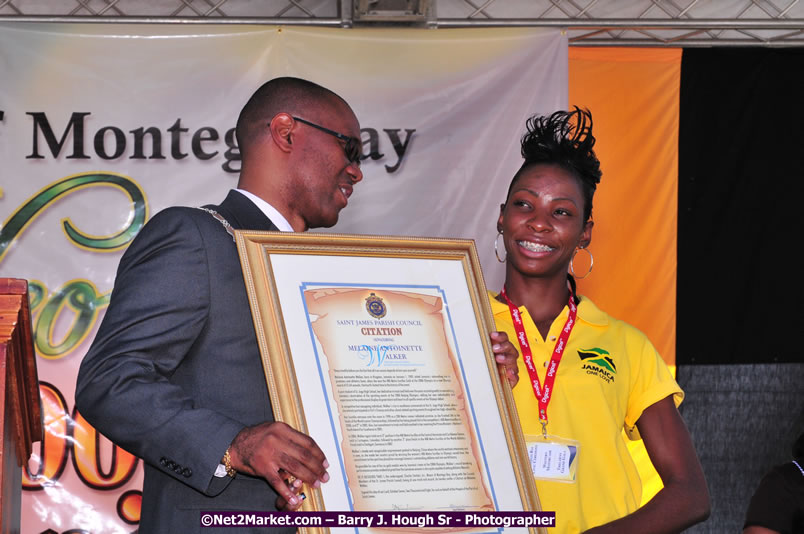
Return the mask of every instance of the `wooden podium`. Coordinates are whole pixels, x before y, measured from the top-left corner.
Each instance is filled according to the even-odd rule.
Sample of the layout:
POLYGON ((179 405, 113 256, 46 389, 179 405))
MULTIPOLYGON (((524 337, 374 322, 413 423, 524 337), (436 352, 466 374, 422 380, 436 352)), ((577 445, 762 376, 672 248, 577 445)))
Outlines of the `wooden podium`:
POLYGON ((0 438, 0 473, 2 477, 2 486, 0 494, 0 534, 20 532, 21 480, 22 468, 30 457, 32 450, 32 442, 43 440, 43 423, 27 288, 27 280, 0 278, 0 404, 2 416, 2 434, 0 438))

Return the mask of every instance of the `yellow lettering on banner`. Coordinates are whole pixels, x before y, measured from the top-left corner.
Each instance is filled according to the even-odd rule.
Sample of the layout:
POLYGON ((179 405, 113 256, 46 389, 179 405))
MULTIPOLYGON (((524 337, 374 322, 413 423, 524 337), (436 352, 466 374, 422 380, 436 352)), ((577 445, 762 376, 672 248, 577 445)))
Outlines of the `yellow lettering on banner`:
MULTIPOLYGON (((68 456, 72 453, 74 467, 79 478, 85 485, 97 489, 108 490, 118 488, 130 480, 136 470, 138 459, 118 446, 111 443, 101 435, 75 410, 71 419, 67 404, 61 392, 54 386, 42 381, 40 387, 45 426, 45 434, 40 446, 40 453, 32 455, 32 460, 25 469, 22 476, 22 485, 24 490, 38 490, 56 483, 61 476, 67 463, 68 456), (102 469, 100 451, 104 442, 112 452, 108 470, 102 469)), ((132 504, 128 503, 128 508, 132 509, 132 504)))
POLYGON ((73 434, 74 440, 72 446, 73 461, 77 474, 84 484, 95 489, 112 489, 122 486, 133 476, 139 459, 114 444, 111 447, 111 457, 109 469, 105 472, 100 464, 101 458, 100 450, 102 441, 109 442, 106 438, 99 434, 83 417, 78 411, 74 409, 73 424, 73 434))
POLYGON ((59 478, 64 469, 68 454, 68 425, 69 419, 65 400, 61 393, 54 387, 44 382, 40 382, 40 394, 42 405, 45 433, 39 447, 39 454, 32 454, 32 459, 25 467, 22 474, 22 486, 24 490, 39 490, 51 485, 59 478), (34 471, 30 466, 38 461, 38 465, 34 471))
POLYGON ((142 495, 141 491, 135 490, 131 490, 122 494, 118 500, 117 507, 118 516, 126 523, 129 524, 134 525, 139 523, 141 515, 141 509, 142 495))

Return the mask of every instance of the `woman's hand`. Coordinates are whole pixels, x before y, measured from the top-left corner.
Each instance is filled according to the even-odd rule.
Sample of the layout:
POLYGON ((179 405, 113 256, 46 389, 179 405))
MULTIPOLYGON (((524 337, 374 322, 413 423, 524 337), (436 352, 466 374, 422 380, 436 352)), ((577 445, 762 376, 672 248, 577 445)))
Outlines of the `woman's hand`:
POLYGON ((492 349, 495 355, 495 359, 501 371, 503 371, 511 387, 514 387, 518 381, 518 366, 517 361, 518 353, 513 344, 509 341, 506 333, 502 332, 491 332, 490 337, 492 344, 492 349))

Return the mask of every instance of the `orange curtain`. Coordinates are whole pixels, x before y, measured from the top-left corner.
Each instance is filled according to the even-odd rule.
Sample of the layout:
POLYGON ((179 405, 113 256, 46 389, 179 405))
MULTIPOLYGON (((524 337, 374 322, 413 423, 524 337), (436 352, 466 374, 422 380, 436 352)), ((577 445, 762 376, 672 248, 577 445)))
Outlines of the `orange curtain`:
POLYGON ((590 249, 596 258, 593 272, 579 284, 580 291, 589 296, 607 312, 636 326, 649 337, 669 365, 675 365, 677 185, 678 133, 681 49, 583 48, 571 47, 569 51, 569 103, 591 109, 597 139, 596 150, 604 173, 595 200, 593 214, 595 225, 590 249))
MULTIPOLYGON (((569 52, 569 103, 591 109, 597 139, 596 152, 601 162, 603 176, 595 197, 593 216, 595 223, 590 249, 594 256, 594 269, 587 279, 579 281, 579 291, 588 296, 607 312, 634 325, 647 335, 668 364, 675 370, 676 317, 678 140, 681 49, 588 48, 570 47, 569 52)), ((649 500, 662 486, 641 441, 629 444, 643 480, 643 502, 649 500)))

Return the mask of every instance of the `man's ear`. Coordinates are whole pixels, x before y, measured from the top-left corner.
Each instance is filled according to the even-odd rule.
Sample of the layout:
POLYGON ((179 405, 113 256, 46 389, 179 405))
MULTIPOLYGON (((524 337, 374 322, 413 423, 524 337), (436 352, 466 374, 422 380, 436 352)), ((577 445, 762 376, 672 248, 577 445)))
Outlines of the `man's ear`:
POLYGON ((292 131, 295 123, 292 118, 288 113, 283 112, 274 116, 269 125, 270 132, 273 143, 281 150, 289 153, 292 149, 292 131))

